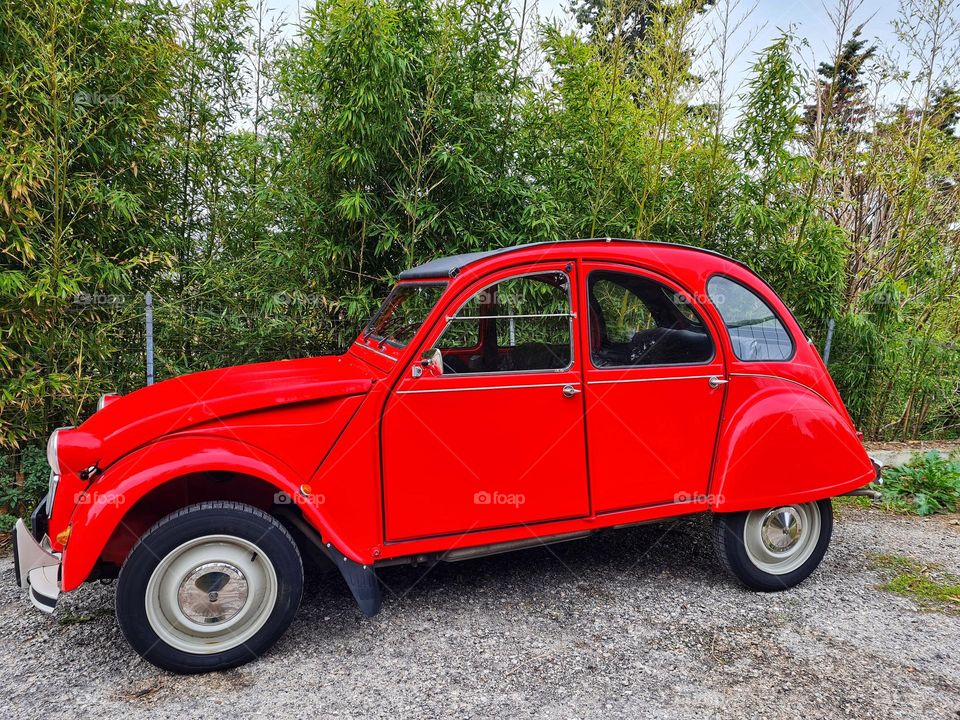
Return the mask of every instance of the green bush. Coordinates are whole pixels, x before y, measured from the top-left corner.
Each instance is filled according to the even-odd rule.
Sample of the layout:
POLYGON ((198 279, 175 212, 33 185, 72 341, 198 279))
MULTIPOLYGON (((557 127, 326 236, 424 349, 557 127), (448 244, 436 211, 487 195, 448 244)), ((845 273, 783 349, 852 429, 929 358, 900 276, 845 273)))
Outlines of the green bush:
POLYGON ((955 458, 947 459, 936 452, 932 452, 914 454, 909 463, 903 466, 886 468, 883 473, 883 484, 881 488, 884 502, 913 511, 922 516, 933 514, 939 512, 956 512, 960 503, 960 460, 955 458))
POLYGON ((50 470, 46 460, 45 449, 38 445, 28 445, 18 454, 12 454, 0 458, 0 532, 10 532, 18 516, 29 514, 37 504, 47 490, 50 470))

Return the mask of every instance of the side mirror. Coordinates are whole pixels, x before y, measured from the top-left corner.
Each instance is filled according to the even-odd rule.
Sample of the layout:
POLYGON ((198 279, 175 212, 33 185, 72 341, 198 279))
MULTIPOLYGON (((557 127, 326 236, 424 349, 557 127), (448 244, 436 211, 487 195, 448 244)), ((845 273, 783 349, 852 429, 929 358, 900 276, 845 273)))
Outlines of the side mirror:
POLYGON ((430 375, 438 376, 443 374, 443 363, 441 350, 438 348, 431 348, 423 353, 419 364, 422 369, 421 373, 415 372, 421 368, 415 366, 413 373, 415 377, 419 377, 423 371, 430 375))

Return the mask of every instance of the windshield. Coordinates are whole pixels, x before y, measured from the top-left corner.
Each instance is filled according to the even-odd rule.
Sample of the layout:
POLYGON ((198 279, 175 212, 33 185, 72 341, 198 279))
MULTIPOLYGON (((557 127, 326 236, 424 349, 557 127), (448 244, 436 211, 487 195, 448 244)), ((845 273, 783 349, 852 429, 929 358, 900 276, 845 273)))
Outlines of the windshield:
POLYGON ((369 321, 363 333, 364 338, 370 338, 400 348, 405 347, 418 331, 429 313, 436 304, 446 287, 446 283, 409 283, 396 286, 384 302, 380 309, 369 321))

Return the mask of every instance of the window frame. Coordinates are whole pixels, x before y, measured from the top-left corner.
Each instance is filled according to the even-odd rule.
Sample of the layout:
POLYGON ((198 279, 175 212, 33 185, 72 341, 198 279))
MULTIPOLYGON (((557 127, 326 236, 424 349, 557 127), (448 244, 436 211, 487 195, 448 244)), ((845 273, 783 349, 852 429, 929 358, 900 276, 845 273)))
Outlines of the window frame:
POLYGON ((754 364, 773 363, 789 363, 795 358, 798 345, 793 333, 781 314, 774 308, 762 294, 744 282, 726 273, 718 272, 710 275, 704 285, 705 294, 716 311, 728 341, 732 360, 737 362, 754 364), (719 308, 714 301, 710 291, 710 282, 719 277, 743 288, 755 297, 767 308, 783 329, 791 344, 791 351, 788 357, 781 359, 742 359, 738 356, 730 333, 730 329, 719 308))
MULTIPOLYGON (((494 371, 459 373, 445 373, 436 377, 443 378, 459 378, 500 377, 516 375, 545 374, 555 374, 568 372, 576 366, 576 346, 575 342, 577 314, 573 309, 574 277, 571 271, 563 266, 570 267, 570 262, 559 261, 557 268, 539 269, 525 268, 519 274, 508 274, 488 282, 481 278, 477 280, 483 284, 475 290, 466 289, 467 295, 451 314, 445 310, 441 317, 442 327, 432 340, 426 344, 421 352, 435 347, 460 310, 478 294, 504 281, 554 273, 563 274, 567 281, 567 313, 570 355, 568 364, 561 368, 494 371)), ((483 329, 477 349, 482 346, 486 329, 483 329)), ((504 316, 488 316, 494 319, 509 319, 510 315, 504 316)), ((539 317, 562 317, 562 315, 548 314, 539 317)), ((496 272, 490 274, 497 276, 496 272)))
POLYGON ((598 371, 617 370, 634 370, 652 368, 698 367, 714 364, 717 360, 718 342, 711 330, 704 308, 698 308, 691 299, 694 295, 674 283, 673 287, 662 279, 642 270, 625 266, 621 270, 602 266, 589 268, 585 274, 584 291, 587 305, 586 314, 587 326, 588 354, 591 368, 598 371), (689 301, 689 305, 697 316, 704 331, 710 339, 712 351, 710 357, 702 361, 694 363, 689 362, 616 365, 598 366, 594 361, 593 346, 594 337, 591 316, 592 311, 590 278, 595 273, 617 273, 637 276, 657 284, 663 288, 682 293, 689 301))

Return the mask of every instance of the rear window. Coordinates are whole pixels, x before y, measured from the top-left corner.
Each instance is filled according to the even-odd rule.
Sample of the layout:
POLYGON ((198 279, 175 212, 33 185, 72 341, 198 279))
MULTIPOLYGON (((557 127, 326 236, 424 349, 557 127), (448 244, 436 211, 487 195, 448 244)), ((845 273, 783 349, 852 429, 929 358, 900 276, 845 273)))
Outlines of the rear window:
POLYGON ((781 361, 791 359, 794 349, 792 338, 775 312, 761 297, 740 283, 724 276, 715 276, 709 280, 707 288, 710 299, 720 313, 728 332, 734 353, 740 361, 781 361))

